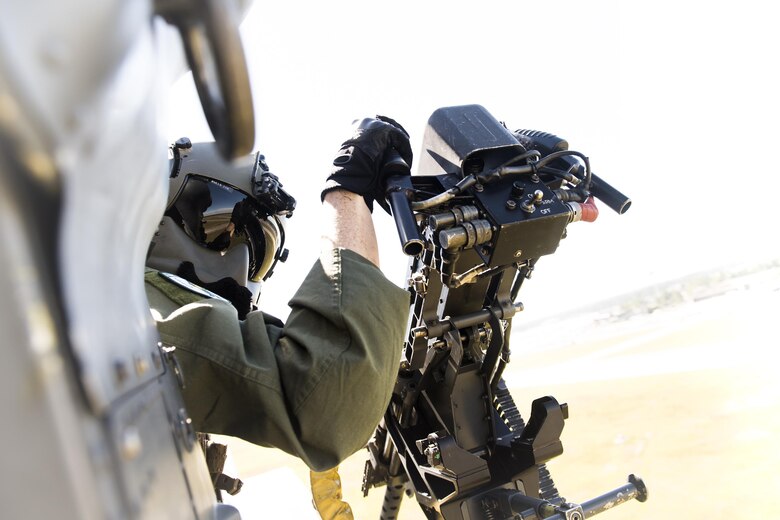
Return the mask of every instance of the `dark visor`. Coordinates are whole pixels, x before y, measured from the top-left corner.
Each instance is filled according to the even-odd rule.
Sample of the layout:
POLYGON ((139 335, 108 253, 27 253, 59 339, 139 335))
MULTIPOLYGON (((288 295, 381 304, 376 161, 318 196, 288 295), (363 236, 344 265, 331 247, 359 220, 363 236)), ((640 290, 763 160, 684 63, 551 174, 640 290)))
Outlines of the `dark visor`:
POLYGON ((233 187, 205 177, 189 176, 179 194, 168 211, 168 215, 178 222, 193 239, 210 249, 223 252, 239 244, 246 244, 249 248, 250 260, 249 279, 255 279, 265 254, 265 239, 262 221, 264 217, 254 197, 233 187))

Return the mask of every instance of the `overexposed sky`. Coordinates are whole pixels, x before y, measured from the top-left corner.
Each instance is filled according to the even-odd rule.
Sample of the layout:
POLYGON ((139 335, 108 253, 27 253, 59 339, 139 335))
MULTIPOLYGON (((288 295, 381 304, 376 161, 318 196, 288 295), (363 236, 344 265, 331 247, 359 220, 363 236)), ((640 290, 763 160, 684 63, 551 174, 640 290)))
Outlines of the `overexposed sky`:
MULTIPOLYGON (((521 293, 528 317, 540 317, 697 270, 780 254, 772 190, 779 169, 774 160, 780 136, 777 66, 780 37, 766 4, 752 0, 740 2, 503 1, 400 1, 380 3, 352 1, 337 2, 256 2, 241 27, 253 86, 257 126, 256 146, 299 203, 288 227, 290 259, 266 285, 263 295, 264 309, 284 317, 286 303, 319 250, 319 192, 337 147, 348 135, 352 119, 380 113, 398 119, 412 135, 412 147, 418 157, 426 120, 437 107, 479 103, 511 128, 535 128, 566 137, 572 148, 589 155, 594 172, 634 199, 632 209, 620 218, 603 205, 597 223, 572 225, 557 253, 540 261, 534 277, 521 293)), ((186 78, 174 85, 166 134, 171 140, 185 134, 195 140, 210 140, 190 79, 186 78)), ((401 286, 406 266, 390 216, 377 209, 374 219, 379 233, 383 270, 401 286)))

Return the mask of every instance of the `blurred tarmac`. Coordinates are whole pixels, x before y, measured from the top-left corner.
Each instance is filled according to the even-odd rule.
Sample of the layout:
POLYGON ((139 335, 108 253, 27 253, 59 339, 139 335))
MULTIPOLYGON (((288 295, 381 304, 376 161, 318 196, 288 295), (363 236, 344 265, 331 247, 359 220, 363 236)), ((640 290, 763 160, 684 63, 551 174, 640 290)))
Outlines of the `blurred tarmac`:
MULTIPOLYGON (((631 502, 598 516, 604 520, 678 518, 732 519, 737 518, 780 518, 780 451, 775 444, 780 435, 780 380, 776 377, 779 341, 775 325, 780 307, 780 276, 777 271, 699 300, 666 307, 618 321, 603 315, 578 315, 570 319, 541 323, 526 331, 516 317, 512 340, 513 358, 504 376, 525 419, 533 399, 547 394, 569 404, 570 415, 563 433, 564 454, 547 464, 562 496, 580 503, 625 483, 630 472, 642 477, 650 490, 647 503, 631 502)), ((231 438, 233 464, 247 484, 237 497, 243 518, 319 518, 311 507, 307 469, 301 462, 277 450, 262 449, 231 438)), ((340 466, 344 492, 358 519, 378 518, 384 491, 376 488, 364 499, 360 490, 365 454, 359 451, 340 466)), ((405 498, 399 520, 425 518, 415 503, 405 498)))

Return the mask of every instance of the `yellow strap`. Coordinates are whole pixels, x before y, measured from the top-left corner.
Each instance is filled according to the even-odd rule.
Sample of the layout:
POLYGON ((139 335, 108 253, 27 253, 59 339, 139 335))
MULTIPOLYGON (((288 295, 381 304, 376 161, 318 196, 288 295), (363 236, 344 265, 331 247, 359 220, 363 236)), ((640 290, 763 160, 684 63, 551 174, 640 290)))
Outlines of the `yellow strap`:
POLYGON ((342 495, 341 480, 338 473, 338 466, 334 468, 323 472, 310 471, 310 480, 314 506, 319 513, 322 520, 353 520, 353 516, 351 508, 348 503, 342 501, 342 495))

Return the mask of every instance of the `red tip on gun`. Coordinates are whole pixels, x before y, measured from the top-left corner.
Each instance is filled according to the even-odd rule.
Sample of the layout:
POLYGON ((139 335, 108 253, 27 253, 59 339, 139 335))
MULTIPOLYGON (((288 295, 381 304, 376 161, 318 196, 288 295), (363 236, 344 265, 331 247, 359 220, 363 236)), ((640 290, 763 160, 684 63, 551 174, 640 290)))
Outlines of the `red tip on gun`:
POLYGON ((584 221, 585 222, 593 222, 598 218, 599 212, 598 207, 596 206, 594 198, 591 196, 584 202, 567 202, 571 210, 570 222, 584 221))

